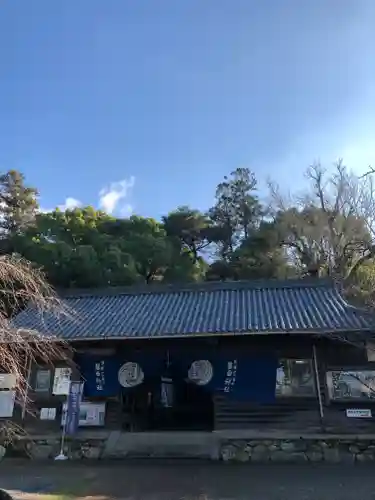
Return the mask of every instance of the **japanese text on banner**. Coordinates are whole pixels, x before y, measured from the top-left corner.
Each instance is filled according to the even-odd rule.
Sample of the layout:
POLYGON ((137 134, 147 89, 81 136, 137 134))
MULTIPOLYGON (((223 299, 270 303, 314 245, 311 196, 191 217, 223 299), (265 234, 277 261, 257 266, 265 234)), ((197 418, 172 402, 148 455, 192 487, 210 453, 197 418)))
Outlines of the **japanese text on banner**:
POLYGON ((95 373, 96 387, 97 391, 102 391, 104 390, 105 382, 105 373, 104 360, 95 363, 95 373))
POLYGON ((237 370, 237 361, 236 359, 227 362, 227 366, 226 377, 224 383, 224 392, 229 393, 227 392, 231 392, 232 389, 236 382, 237 370))

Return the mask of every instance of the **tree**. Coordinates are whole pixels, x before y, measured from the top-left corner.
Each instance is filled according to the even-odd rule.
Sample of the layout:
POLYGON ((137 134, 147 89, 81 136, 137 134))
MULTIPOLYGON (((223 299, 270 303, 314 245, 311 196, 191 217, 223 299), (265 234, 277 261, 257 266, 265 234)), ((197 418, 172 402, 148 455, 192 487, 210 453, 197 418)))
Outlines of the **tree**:
POLYGON ((279 244, 278 236, 273 224, 265 221, 260 223, 259 228, 255 228, 250 231, 246 240, 243 240, 239 247, 233 252, 227 260, 218 260, 211 264, 206 276, 208 280, 237 280, 285 278, 295 275, 295 271, 292 265, 289 263, 285 252, 279 244))
POLYGON ((362 177, 354 176, 340 161, 333 172, 327 172, 319 165, 314 165, 307 171, 309 184, 305 194, 287 200, 276 185, 271 185, 272 203, 268 209, 258 199, 255 175, 247 168, 237 168, 217 186, 215 204, 206 214, 186 206, 180 207, 163 217, 161 223, 155 219, 133 215, 129 218, 117 218, 89 207, 63 211, 56 210, 47 214, 36 214, 36 189, 25 187, 22 174, 9 172, 2 177, 1 198, 4 209, 3 226, 3 252, 15 252, 43 268, 50 283, 58 287, 98 287, 139 283, 196 281, 206 279, 234 279, 281 278, 308 273, 338 277, 351 284, 353 291, 369 283, 367 276, 375 257, 375 193, 371 171, 362 177))
POLYGON ((295 269, 288 261, 286 253, 279 243, 278 236, 274 229, 274 225, 266 221, 261 221, 259 228, 252 229, 248 235, 247 239, 243 241, 241 245, 234 253, 232 260, 237 276, 241 279, 284 279, 295 275, 295 269))
POLYGON ((181 247, 181 251, 187 250, 192 256, 194 265, 199 260, 199 253, 207 247, 210 243, 210 221, 207 215, 203 214, 197 210, 192 209, 186 206, 183 206, 163 217, 163 222, 164 228, 168 237, 177 239, 181 247))
POLYGON ((56 210, 46 214, 40 214, 36 216, 35 221, 22 235, 18 235, 14 240, 16 252, 43 267, 50 283, 57 287, 103 287, 113 285, 127 285, 136 282, 139 278, 132 257, 124 247, 122 240, 104 231, 106 224, 115 223, 116 219, 90 207, 63 211, 56 210))
POLYGON ((217 186, 216 193, 216 200, 215 204, 209 211, 209 215, 212 221, 211 239, 218 244, 221 258, 228 259, 237 247, 241 239, 247 239, 252 228, 258 227, 262 212, 262 207, 256 195, 256 180, 254 174, 247 168, 237 168, 229 177, 225 176, 224 181, 217 186))
POLYGON ((375 235, 375 202, 371 177, 361 178, 350 173, 340 160, 336 165, 333 173, 328 173, 318 163, 308 169, 309 189, 304 195, 287 202, 276 185, 271 185, 275 229, 279 232, 280 244, 286 248, 290 257, 301 271, 314 271, 320 275, 328 274, 346 280, 354 275, 359 266, 375 255, 374 239, 375 235))
POLYGON ((15 170, 10 170, 0 176, 0 197, 1 217, 0 221, 1 241, 1 253, 11 253, 13 249, 12 246, 12 238, 26 229, 34 220, 38 207, 37 197, 38 193, 35 188, 25 186, 23 174, 15 170))
MULTIPOLYGON (((69 314, 69 311, 65 309, 45 280, 43 274, 32 266, 29 262, 8 256, 1 256, 0 261, 0 287, 1 292, 0 309, 0 362, 3 373, 13 374, 15 378, 15 388, 16 393, 15 404, 28 408, 28 391, 29 381, 26 367, 36 362, 51 363, 55 360, 67 359, 69 355, 69 348, 61 341, 57 342, 52 336, 42 337, 40 333, 32 330, 18 329, 13 320, 13 316, 27 304, 31 304, 42 313, 47 312, 54 315, 69 314)), ((8 443, 22 432, 22 428, 7 420, 1 420, 1 434, 2 442, 8 443)))
POLYGON ((351 275, 350 279, 346 281, 344 289, 344 294, 349 301, 355 305, 360 306, 373 307, 375 303, 375 263, 373 259, 366 261, 357 268, 356 272, 351 275))
POLYGON ((285 253, 280 244, 274 226, 265 219, 266 211, 260 202, 256 194, 256 179, 253 173, 247 168, 239 168, 231 173, 230 177, 225 177, 223 182, 218 185, 216 192, 216 202, 209 212, 212 222, 209 233, 211 241, 215 241, 219 248, 219 258, 213 262, 207 272, 206 279, 222 279, 250 279, 284 277, 289 274, 290 268, 287 264, 285 253))
POLYGON ((100 230, 116 239, 116 244, 126 253, 132 256, 138 276, 143 282, 159 281, 163 278, 163 274, 170 261, 172 253, 172 248, 171 243, 167 240, 165 231, 162 225, 153 219, 133 215, 128 219, 117 219, 110 221, 105 221, 100 230))
POLYGON ((139 282, 161 281, 166 270, 173 263, 181 266, 182 261, 173 260, 174 250, 172 243, 168 238, 162 225, 153 219, 133 216, 128 219, 119 219, 108 215, 91 207, 86 207, 62 212, 58 210, 47 214, 39 214, 35 219, 35 223, 15 239, 15 247, 18 253, 43 267, 50 282, 56 287, 98 287, 120 285, 127 285, 139 282))

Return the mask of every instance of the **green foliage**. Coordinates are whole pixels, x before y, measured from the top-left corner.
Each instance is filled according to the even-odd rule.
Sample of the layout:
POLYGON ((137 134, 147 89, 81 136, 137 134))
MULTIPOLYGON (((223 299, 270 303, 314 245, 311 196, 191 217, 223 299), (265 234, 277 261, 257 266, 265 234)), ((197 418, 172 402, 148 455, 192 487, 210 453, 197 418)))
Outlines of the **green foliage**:
POLYGON ((164 228, 168 237, 177 240, 180 246, 180 250, 186 250, 192 254, 192 259, 195 264, 199 258, 199 252, 208 246, 210 242, 210 236, 211 222, 208 216, 198 211, 185 206, 184 207, 180 207, 175 211, 171 212, 168 216, 163 217, 164 228))
POLYGON ((15 235, 21 234, 29 225, 33 223, 38 207, 37 197, 39 192, 34 188, 25 186, 24 181, 24 176, 19 172, 14 169, 0 175, 0 205, 1 209, 0 230, 0 253, 10 254, 13 250, 12 239, 15 235))
POLYGON ((350 277, 345 286, 345 293, 350 302, 361 306, 363 305, 373 307, 375 302, 375 263, 373 259, 370 259, 360 265, 350 277))
MULTIPOLYGON (((0 245, 3 253, 17 253, 43 269, 52 285, 59 287, 97 287, 159 282, 176 283, 207 280, 236 280, 282 278, 305 275, 306 271, 332 275, 348 280, 347 291, 366 303, 372 301, 375 283, 374 254, 375 217, 372 225, 371 218, 375 212, 371 184, 354 179, 340 163, 330 181, 324 181, 323 171, 317 167, 310 169, 310 191, 303 197, 290 204, 281 202, 267 211, 257 196, 257 184, 254 174, 247 168, 237 168, 217 186, 214 205, 205 213, 187 206, 179 207, 162 218, 161 222, 154 219, 134 215, 128 218, 117 218, 91 207, 62 211, 57 209, 49 213, 37 213, 37 189, 25 186, 22 174, 13 170, 0 176, 0 199, 2 210, 0 245)), ((274 192, 275 199, 280 201, 278 193, 274 192)))
POLYGON ((242 238, 247 239, 251 230, 258 226, 262 213, 262 207, 256 195, 256 180, 254 175, 248 168, 238 168, 230 174, 230 177, 225 177, 223 182, 218 185, 216 191, 216 202, 209 212, 213 227, 211 233, 212 240, 218 244, 221 257, 224 259, 230 258, 242 238))
POLYGON ((125 250, 124 245, 118 244, 116 237, 101 230, 106 224, 116 221, 109 216, 90 207, 64 211, 56 210, 50 213, 36 215, 34 225, 28 228, 26 232, 15 239, 15 247, 17 252, 43 268, 48 278, 53 285, 59 287, 89 287, 104 286, 133 283, 140 279, 136 269, 135 263, 130 253, 125 250))
POLYGON ((294 274, 294 268, 288 264, 285 252, 278 244, 278 236, 273 224, 262 221, 259 226, 260 227, 249 230, 248 237, 242 241, 239 247, 230 255, 229 259, 216 261, 210 267, 207 278, 211 280, 226 279, 238 280, 257 279, 287 278, 294 274))
POLYGON ((37 189, 25 186, 24 181, 24 176, 19 172, 15 170, 11 170, 0 176, 0 200, 2 215, 2 219, 0 222, 0 227, 7 233, 13 234, 21 231, 31 223, 34 219, 38 206, 37 198, 38 194, 37 189))

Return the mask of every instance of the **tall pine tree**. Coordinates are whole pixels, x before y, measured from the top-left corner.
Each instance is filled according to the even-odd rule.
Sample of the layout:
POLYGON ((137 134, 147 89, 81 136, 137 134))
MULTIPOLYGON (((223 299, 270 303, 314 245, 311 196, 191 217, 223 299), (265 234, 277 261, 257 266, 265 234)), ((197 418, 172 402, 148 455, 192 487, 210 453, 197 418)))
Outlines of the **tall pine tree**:
POLYGON ((239 246, 242 241, 247 239, 250 233, 254 228, 259 226, 262 213, 262 207, 257 196, 257 184, 255 176, 248 168, 238 168, 229 175, 224 177, 224 181, 219 184, 216 189, 216 200, 215 205, 208 211, 213 225, 212 238, 217 242, 219 249, 219 254, 224 260, 229 259, 235 250, 239 246))
POLYGON ((36 189, 32 187, 25 186, 25 180, 23 174, 16 170, 10 170, 0 176, 0 245, 0 253, 13 253, 13 238, 20 234, 34 221, 35 215, 38 209, 38 203, 37 199, 38 193, 36 189))

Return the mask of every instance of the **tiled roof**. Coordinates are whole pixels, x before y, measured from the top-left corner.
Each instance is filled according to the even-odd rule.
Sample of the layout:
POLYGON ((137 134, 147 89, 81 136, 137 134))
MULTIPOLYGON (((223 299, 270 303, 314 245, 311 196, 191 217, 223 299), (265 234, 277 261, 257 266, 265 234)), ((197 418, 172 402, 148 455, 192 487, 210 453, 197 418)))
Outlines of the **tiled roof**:
POLYGON ((70 340, 95 338, 178 337, 230 333, 236 334, 253 333, 310 333, 364 331, 375 331, 375 322, 373 316, 346 303, 332 281, 316 280, 298 280, 255 282, 238 282, 206 283, 181 287, 169 286, 152 286, 140 288, 115 289, 100 291, 72 292, 62 299, 72 312, 73 318, 57 317, 46 314, 42 316, 35 309, 27 308, 14 319, 15 327, 33 329, 43 333, 51 333, 70 340))

